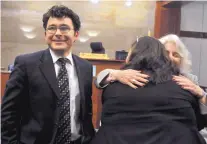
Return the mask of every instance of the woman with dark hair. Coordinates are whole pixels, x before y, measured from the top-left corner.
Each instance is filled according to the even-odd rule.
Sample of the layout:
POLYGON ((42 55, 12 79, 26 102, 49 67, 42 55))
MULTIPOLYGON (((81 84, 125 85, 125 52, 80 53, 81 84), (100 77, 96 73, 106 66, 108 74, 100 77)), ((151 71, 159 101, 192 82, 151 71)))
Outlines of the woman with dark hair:
POLYGON ((140 70, 145 74, 149 75, 149 82, 143 87, 136 89, 130 87, 119 82, 115 82, 107 86, 104 90, 102 100, 103 98, 102 125, 97 134, 91 143, 94 144, 205 144, 205 141, 198 131, 203 127, 202 123, 197 123, 196 118, 202 119, 197 98, 191 93, 184 90, 172 80, 172 75, 180 75, 179 68, 173 65, 168 56, 163 45, 157 40, 151 37, 141 37, 139 41, 134 49, 129 54, 126 65, 122 69, 129 69, 140 70))

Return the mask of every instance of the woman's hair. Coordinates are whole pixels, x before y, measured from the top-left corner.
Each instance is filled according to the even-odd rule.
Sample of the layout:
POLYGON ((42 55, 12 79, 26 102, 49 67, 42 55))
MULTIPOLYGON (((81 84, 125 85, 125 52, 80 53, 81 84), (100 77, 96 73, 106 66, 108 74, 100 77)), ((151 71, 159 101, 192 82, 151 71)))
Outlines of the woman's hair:
POLYGON ((156 39, 151 37, 145 36, 146 37, 141 37, 132 51, 130 56, 129 58, 129 62, 122 68, 125 69, 130 69, 141 70, 143 74, 144 73, 149 75, 150 76, 149 81, 156 84, 164 82, 172 79, 172 75, 176 75, 179 74, 179 68, 178 68, 173 64, 169 58, 164 46, 160 41, 156 39))
POLYGON ((187 48, 186 48, 184 44, 178 36, 173 34, 169 34, 169 35, 164 36, 159 39, 161 42, 161 43, 165 45, 166 43, 171 42, 175 44, 177 49, 178 54, 181 56, 181 60, 180 71, 185 74, 191 73, 192 69, 191 70, 192 66, 191 55, 187 48))

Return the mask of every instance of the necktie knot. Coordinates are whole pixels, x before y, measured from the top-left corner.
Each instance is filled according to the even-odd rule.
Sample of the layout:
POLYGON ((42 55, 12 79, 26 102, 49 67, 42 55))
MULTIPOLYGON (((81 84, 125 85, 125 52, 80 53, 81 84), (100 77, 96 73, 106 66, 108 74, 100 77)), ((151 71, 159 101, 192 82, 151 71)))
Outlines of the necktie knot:
POLYGON ((67 61, 69 60, 66 58, 59 58, 58 61, 61 66, 65 66, 67 61))

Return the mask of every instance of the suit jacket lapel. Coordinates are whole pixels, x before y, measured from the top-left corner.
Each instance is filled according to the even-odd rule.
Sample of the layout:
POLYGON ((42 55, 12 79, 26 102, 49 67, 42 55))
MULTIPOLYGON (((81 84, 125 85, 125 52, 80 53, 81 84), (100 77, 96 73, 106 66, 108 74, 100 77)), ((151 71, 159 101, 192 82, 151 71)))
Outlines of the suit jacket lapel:
POLYGON ((58 87, 57 80, 55 72, 54 64, 50 53, 49 50, 50 49, 47 49, 42 56, 40 60, 41 60, 42 63, 40 65, 40 67, 39 65, 41 71, 48 82, 50 86, 58 98, 59 96, 59 91, 58 87))
POLYGON ((84 66, 78 57, 74 55, 73 56, 72 54, 75 65, 78 78, 80 92, 81 102, 80 101, 81 107, 81 111, 83 117, 85 113, 85 103, 84 88, 84 81, 85 83, 84 78, 84 66))

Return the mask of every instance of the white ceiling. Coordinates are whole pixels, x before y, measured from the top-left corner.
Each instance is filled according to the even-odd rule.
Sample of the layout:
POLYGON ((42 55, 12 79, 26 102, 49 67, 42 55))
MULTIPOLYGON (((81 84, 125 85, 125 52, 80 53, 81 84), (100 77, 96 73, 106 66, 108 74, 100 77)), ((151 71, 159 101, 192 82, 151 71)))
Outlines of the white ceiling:
POLYGON ((39 1, 34 2, 28 1, 1 1, 1 36, 2 48, 6 48, 8 43, 15 45, 16 44, 44 44, 44 30, 42 26, 42 15, 52 6, 56 4, 62 4, 67 6, 77 13, 80 17, 82 23, 81 32, 80 30, 81 36, 88 36, 86 32, 88 30, 93 30, 101 32, 97 37, 91 37, 86 43, 77 42, 76 47, 86 46, 90 48, 90 42, 98 41, 103 43, 103 46, 107 49, 111 49, 115 50, 120 49, 128 49, 130 45, 136 38, 136 36, 147 35, 148 30, 149 28, 153 34, 155 5, 155 1, 132 1, 131 7, 125 6, 125 0, 121 1, 101 1, 97 4, 94 4, 89 1, 69 1, 63 2, 47 1, 43 2, 39 1), (33 39, 27 39, 20 28, 21 25, 30 25, 35 27, 34 32, 38 36, 33 39))

